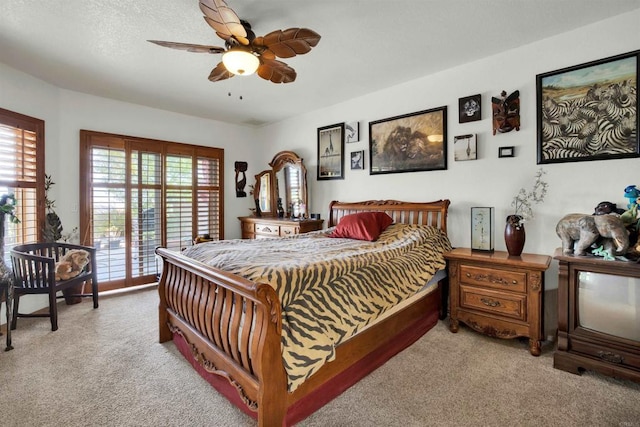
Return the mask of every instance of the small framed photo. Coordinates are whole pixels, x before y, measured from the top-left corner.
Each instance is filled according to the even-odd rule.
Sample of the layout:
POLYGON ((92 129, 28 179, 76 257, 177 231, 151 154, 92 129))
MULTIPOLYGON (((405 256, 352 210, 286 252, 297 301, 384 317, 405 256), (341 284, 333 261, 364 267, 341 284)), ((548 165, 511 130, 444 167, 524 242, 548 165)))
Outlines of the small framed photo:
POLYGON ((359 140, 359 122, 357 121, 352 121, 354 122, 349 122, 345 123, 345 142, 348 143, 358 142, 359 140))
POLYGON ((364 150, 359 150, 361 151, 357 151, 351 152, 351 169, 354 170, 360 170, 364 169, 364 150))
POLYGON ((495 222, 494 207, 471 207, 471 249, 475 251, 488 251, 490 252, 494 250, 494 224, 495 222))
POLYGON ((515 147, 513 146, 506 146, 504 147, 499 147, 499 151, 498 156, 499 158, 510 157, 515 157, 515 147))
POLYGON ((454 136, 454 157, 455 161, 473 160, 477 160, 477 141, 476 134, 467 134, 467 135, 454 136))
POLYGON ((344 179, 344 123, 337 124, 318 128, 318 157, 317 180, 344 179))
POLYGON ((481 120, 481 93, 476 95, 460 98, 459 99, 459 123, 463 123, 481 120))

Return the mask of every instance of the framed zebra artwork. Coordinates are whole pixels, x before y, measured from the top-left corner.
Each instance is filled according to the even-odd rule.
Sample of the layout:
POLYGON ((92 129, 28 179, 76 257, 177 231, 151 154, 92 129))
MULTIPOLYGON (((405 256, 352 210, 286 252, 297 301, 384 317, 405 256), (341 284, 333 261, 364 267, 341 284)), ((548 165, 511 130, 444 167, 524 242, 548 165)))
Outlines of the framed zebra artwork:
POLYGON ((318 128, 317 132, 318 138, 317 180, 344 179, 344 147, 345 123, 337 124, 318 128))
POLYGON ((537 93, 537 164, 583 161, 640 157, 640 147, 638 135, 640 131, 637 114, 639 103, 637 96, 640 50, 537 75, 536 79, 537 93))

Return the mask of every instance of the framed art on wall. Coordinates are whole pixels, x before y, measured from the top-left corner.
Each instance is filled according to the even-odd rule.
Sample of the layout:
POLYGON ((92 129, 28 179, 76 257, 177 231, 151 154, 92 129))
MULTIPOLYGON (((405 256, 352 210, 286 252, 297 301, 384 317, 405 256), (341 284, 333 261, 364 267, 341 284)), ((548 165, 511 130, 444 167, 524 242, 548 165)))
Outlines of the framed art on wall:
POLYGON ((360 170, 364 169, 364 150, 359 150, 361 151, 357 151, 351 152, 351 169, 354 170, 360 170))
POLYGON ((477 139, 475 134, 468 134, 466 135, 460 135, 454 137, 454 158, 456 161, 473 160, 477 160, 477 139))
POLYGON ((371 122, 369 123, 370 157, 369 167, 371 175, 388 173, 395 173, 419 171, 442 170, 447 169, 447 106, 437 108, 371 122))
POLYGON ((471 249, 479 251, 494 251, 494 207, 471 207, 471 249))
POLYGON ((318 144, 318 159, 317 180, 344 179, 344 123, 337 124, 318 128, 317 134, 318 144))
POLYGON ((349 122, 345 123, 345 139, 346 143, 351 143, 360 141, 359 140, 359 122, 357 121, 352 121, 354 122, 349 122))
POLYGON ((505 146, 503 147, 499 147, 499 151, 498 156, 500 158, 510 157, 514 157, 515 155, 515 147, 513 146, 505 146))
POLYGON ((537 98, 537 164, 611 159, 636 157, 640 156, 640 151, 638 135, 639 129, 637 114, 639 103, 637 95, 640 50, 541 74, 536 76, 537 98))
POLYGON ((459 123, 463 123, 481 120, 481 93, 476 95, 460 98, 459 99, 459 123))

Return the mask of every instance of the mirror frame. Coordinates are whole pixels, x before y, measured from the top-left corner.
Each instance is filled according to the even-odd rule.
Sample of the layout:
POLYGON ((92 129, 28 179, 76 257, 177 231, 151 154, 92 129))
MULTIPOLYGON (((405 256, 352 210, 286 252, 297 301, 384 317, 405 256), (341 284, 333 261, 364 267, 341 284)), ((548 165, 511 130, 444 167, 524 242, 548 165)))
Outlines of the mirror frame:
POLYGON ((271 216, 277 216, 277 199, 274 199, 275 191, 275 173, 271 170, 265 170, 255 175, 254 195, 254 199, 258 200, 261 189, 261 182, 263 176, 268 175, 269 179, 271 192, 270 197, 269 203, 270 211, 262 211, 260 215, 271 216))
MULTIPOLYGON (((293 166, 297 166, 300 170, 300 187, 301 198, 308 211, 307 187, 306 176, 307 171, 302 158, 292 151, 282 151, 277 153, 269 164, 272 168, 273 175, 272 176, 273 180, 272 184, 273 192, 272 196, 276 205, 274 211, 277 217, 277 199, 279 195, 277 193, 279 184, 276 177, 277 173, 281 170, 290 165, 293 166)), ((285 208, 290 217, 292 213, 285 208)))
MULTIPOLYGON (((265 170, 255 175, 256 181, 254 188, 254 194, 260 194, 260 181, 263 176, 268 174, 270 179, 271 191, 270 198, 271 196, 270 204, 271 212, 264 212, 264 216, 278 217, 277 209, 278 188, 276 177, 277 173, 287 166, 297 166, 300 170, 300 194, 302 199, 308 210, 307 186, 307 171, 302 158, 292 151, 282 151, 277 153, 269 164, 272 170, 265 170)), ((287 208, 284 209, 291 215, 287 208)))

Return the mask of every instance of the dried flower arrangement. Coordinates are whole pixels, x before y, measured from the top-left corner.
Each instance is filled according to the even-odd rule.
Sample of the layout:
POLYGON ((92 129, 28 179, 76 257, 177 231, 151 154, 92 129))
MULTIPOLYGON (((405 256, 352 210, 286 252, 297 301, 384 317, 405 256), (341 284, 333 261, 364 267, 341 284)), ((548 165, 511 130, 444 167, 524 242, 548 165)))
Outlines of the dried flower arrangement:
POLYGON ((548 183, 543 180, 543 175, 547 173, 541 167, 536 173, 532 189, 529 193, 523 188, 521 188, 512 201, 511 205, 514 209, 514 215, 510 215, 510 217, 518 217, 511 220, 519 222, 533 219, 534 215, 532 205, 544 202, 545 197, 547 193, 548 183))

